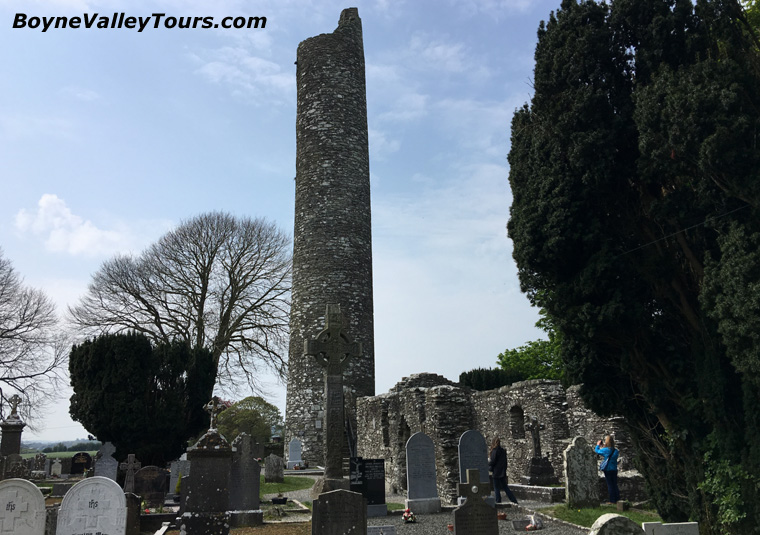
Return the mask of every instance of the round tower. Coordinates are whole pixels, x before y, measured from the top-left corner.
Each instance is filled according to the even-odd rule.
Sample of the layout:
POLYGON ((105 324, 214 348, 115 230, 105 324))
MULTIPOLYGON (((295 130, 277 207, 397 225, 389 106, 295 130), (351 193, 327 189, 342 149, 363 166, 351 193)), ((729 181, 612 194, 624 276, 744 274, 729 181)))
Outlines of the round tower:
POLYGON ((355 431, 355 397, 374 395, 374 353, 370 189, 365 70, 361 22, 356 7, 342 11, 337 29, 332 33, 310 38, 300 43, 297 54, 297 111, 296 134, 297 145, 293 274, 286 414, 285 445, 294 437, 302 442, 302 459, 312 465, 324 463, 324 371, 313 357, 304 356, 304 341, 313 339, 324 329, 326 304, 339 304, 343 315, 345 332, 363 346, 363 355, 353 358, 344 373, 345 408, 347 418, 355 431))

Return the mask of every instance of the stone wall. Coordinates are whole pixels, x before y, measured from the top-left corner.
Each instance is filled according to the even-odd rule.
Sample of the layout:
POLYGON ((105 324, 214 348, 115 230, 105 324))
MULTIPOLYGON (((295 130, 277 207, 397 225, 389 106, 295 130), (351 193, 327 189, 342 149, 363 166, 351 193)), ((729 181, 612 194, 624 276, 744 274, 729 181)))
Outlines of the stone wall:
POLYGON ((414 432, 422 431, 432 439, 436 449, 438 494, 444 502, 453 503, 456 498, 456 484, 458 480, 458 443, 460 435, 471 428, 480 431, 489 443, 497 435, 508 453, 508 478, 513 483, 518 483, 527 472, 533 453, 533 441, 526 425, 534 416, 543 428, 540 432, 542 456, 547 457, 560 481, 564 480, 564 451, 575 436, 582 436, 592 444, 607 434, 613 434, 618 442, 621 470, 626 469, 631 455, 630 442, 620 419, 601 418, 583 406, 576 386, 565 390, 558 381, 539 380, 525 381, 495 390, 480 392, 461 387, 437 374, 419 374, 403 379, 386 394, 357 399, 358 455, 369 458, 385 458, 388 491, 403 494, 406 489, 405 443, 414 432))
POLYGON ((285 445, 294 437, 301 439, 303 459, 313 466, 324 464, 324 371, 313 358, 304 356, 304 340, 314 339, 324 328, 326 304, 339 304, 345 321, 344 332, 363 347, 363 355, 352 359, 344 375, 348 416, 354 419, 352 398, 374 395, 374 355, 370 189, 364 54, 361 22, 356 7, 343 10, 336 31, 304 40, 298 47, 296 72, 297 90, 295 206, 292 298, 286 410, 285 445))

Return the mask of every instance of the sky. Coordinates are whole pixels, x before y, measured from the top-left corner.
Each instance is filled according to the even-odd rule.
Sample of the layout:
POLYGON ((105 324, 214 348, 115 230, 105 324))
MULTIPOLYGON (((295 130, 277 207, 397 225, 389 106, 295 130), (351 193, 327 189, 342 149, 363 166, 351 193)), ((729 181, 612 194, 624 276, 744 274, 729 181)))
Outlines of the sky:
MULTIPOLYGON (((532 97, 533 59, 537 28, 559 4, 559 0, 375 0, 347 2, 298 0, 171 0, 118 2, 109 0, 5 0, 0 3, 0 185, 0 248, 28 285, 44 290, 56 303, 61 317, 83 294, 101 263, 119 253, 137 254, 183 220, 213 210, 272 220, 289 234, 293 233, 296 105, 295 62, 298 42, 336 29, 341 9, 357 6, 364 29, 372 205, 376 381, 376 393, 383 393, 409 374, 432 371, 456 382, 461 372, 480 367, 495 367, 498 353, 544 336, 534 325, 539 316, 521 292, 506 228, 511 201, 508 160, 511 115, 532 97), (94 16, 154 17, 145 28, 44 28, 43 17, 94 16), (216 23, 227 17, 266 16, 265 28, 165 28, 168 17, 213 17, 216 23), (166 13, 155 29, 155 13, 166 13)), ((23 440, 67 440, 86 436, 87 432, 68 417, 69 390, 61 390, 59 399, 23 440)), ((262 376, 268 400, 285 412, 285 386, 262 376)))

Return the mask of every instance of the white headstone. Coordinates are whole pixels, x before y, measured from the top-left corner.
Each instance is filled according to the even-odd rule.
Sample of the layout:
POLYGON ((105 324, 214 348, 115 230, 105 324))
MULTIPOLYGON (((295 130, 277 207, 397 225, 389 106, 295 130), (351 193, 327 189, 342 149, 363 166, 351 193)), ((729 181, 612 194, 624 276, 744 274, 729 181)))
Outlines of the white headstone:
POLYGON ((599 487, 599 479, 597 467, 597 457, 590 445, 584 438, 579 436, 574 438, 573 443, 564 451, 564 459, 566 479, 566 504, 572 508, 595 507, 600 504, 599 487))
POLYGON ((590 530, 589 535, 644 535, 643 529, 630 519, 624 516, 610 513, 602 515, 595 521, 590 530))
POLYGON ((80 535, 84 533, 101 533, 101 535, 124 535, 126 531, 127 511, 127 506, 124 492, 118 484, 112 480, 104 477, 96 476, 81 481, 71 488, 64 497, 59 510, 56 535, 80 535))
POLYGON ((698 522, 674 523, 644 522, 642 526, 646 535, 699 535, 698 522))
POLYGON ((110 442, 107 442, 102 445, 94 462, 94 475, 106 477, 115 481, 117 479, 118 469, 118 461, 112 456, 116 449, 114 445, 110 442))
POLYGON ((60 459, 54 459, 53 464, 52 464, 50 473, 52 477, 60 477, 62 472, 62 463, 60 459))
POLYGON ((43 535, 45 530, 45 519, 46 515, 44 498, 40 490, 32 483, 23 479, 8 479, 0 482, 0 533, 18 535, 43 535))
POLYGON ((427 514, 440 512, 441 504, 437 489, 435 454, 435 447, 433 442, 425 433, 419 432, 411 436, 406 445, 407 485, 407 493, 406 508, 410 509, 417 514, 427 514))

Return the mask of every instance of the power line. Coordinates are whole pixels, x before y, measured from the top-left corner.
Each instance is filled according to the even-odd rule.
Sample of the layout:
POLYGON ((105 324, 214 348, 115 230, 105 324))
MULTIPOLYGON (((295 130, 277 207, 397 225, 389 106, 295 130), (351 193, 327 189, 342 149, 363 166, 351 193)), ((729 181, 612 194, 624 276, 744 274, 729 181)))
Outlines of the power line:
POLYGON ((705 225, 709 222, 716 220, 751 206, 752 205, 746 204, 745 205, 732 210, 723 214, 709 218, 704 221, 691 226, 655 240, 632 249, 618 255, 616 259, 623 256, 649 246, 668 239, 679 234, 698 227, 705 225))

